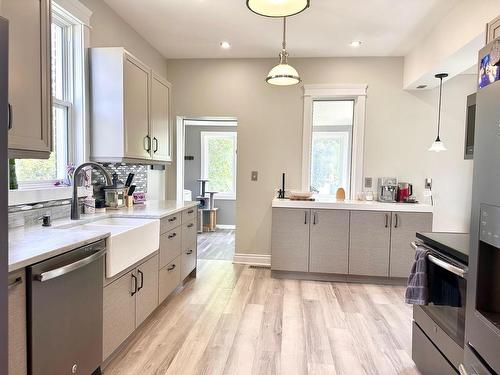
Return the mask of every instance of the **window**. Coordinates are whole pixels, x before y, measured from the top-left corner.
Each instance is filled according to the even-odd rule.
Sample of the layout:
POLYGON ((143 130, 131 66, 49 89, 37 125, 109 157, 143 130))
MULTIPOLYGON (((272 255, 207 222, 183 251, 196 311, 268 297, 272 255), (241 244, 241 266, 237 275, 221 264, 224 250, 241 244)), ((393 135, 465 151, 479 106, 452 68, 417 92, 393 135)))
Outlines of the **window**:
POLYGON ((237 139, 236 132, 201 132, 201 166, 202 178, 208 179, 207 187, 207 191, 217 191, 216 198, 223 199, 236 199, 236 169, 237 139))
POLYGON ((313 191, 322 196, 335 196, 338 188, 345 188, 347 198, 354 198, 356 192, 361 191, 363 157, 364 117, 365 105, 366 85, 305 85, 304 108, 303 157, 302 173, 303 189, 313 191))
POLYGON ((84 111, 82 95, 84 85, 82 71, 83 73, 83 24, 68 12, 58 5, 58 0, 52 3, 51 46, 51 78, 52 100, 52 131, 53 151, 48 160, 26 159, 16 160, 17 179, 21 187, 52 186, 55 181, 65 179, 67 175, 67 164, 79 162, 82 156, 76 157, 76 152, 83 148, 77 145, 82 139, 77 137, 77 126, 82 127, 81 115, 84 111))

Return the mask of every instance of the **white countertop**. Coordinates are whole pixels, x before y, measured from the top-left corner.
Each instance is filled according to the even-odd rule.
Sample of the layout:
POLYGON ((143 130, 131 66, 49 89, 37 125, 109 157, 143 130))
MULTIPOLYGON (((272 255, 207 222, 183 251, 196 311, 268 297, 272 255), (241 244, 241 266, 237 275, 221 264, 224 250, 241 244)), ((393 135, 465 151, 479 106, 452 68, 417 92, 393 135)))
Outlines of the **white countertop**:
POLYGON ((375 201, 363 201, 353 200, 337 201, 334 199, 319 198, 314 201, 294 201, 287 199, 279 199, 275 198, 272 202, 272 208, 286 208, 319 209, 336 209, 345 210, 376 211, 399 212, 420 212, 433 213, 433 206, 428 204, 414 203, 386 203, 375 201))
POLYGON ((160 219, 188 208, 196 206, 198 202, 156 201, 149 201, 145 204, 118 210, 109 210, 105 213, 86 215, 81 215, 81 219, 77 221, 69 219, 55 220, 52 227, 44 228, 40 226, 16 228, 9 230, 9 272, 14 271, 99 240, 109 236, 110 232, 105 230, 101 231, 76 231, 72 229, 60 229, 70 224, 78 225, 109 217, 160 219))

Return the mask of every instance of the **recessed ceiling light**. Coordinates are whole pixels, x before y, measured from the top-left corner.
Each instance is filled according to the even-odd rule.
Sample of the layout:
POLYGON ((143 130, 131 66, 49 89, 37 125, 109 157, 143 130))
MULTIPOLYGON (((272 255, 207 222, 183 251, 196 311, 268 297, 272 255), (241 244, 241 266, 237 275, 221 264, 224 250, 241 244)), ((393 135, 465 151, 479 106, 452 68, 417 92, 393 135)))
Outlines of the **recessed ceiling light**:
POLYGON ((360 41, 352 41, 350 44, 350 46, 356 48, 361 46, 362 42, 360 41))
POLYGON ((227 41, 224 41, 220 42, 220 47, 223 49, 229 49, 231 48, 231 44, 227 41))

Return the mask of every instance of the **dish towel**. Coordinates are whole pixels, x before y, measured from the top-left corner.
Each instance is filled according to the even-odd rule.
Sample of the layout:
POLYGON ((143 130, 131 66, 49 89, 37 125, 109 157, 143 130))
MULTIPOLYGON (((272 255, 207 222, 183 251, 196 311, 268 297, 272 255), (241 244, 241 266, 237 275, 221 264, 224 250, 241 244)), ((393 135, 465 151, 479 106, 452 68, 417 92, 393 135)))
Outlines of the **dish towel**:
POLYGON ((407 284, 407 287, 405 295, 405 302, 409 304, 422 305, 427 305, 429 302, 429 294, 427 268, 427 260, 428 250, 422 247, 418 247, 415 253, 415 259, 411 269, 407 284))

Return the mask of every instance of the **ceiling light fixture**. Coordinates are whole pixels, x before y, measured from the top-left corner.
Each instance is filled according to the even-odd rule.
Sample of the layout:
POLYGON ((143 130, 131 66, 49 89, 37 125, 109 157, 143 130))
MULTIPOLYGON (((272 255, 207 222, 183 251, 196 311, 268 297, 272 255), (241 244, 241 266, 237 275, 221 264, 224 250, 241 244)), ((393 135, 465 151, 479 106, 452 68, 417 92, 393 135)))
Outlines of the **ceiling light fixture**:
POLYGON ((231 44, 227 41, 224 41, 220 42, 220 47, 223 49, 229 49, 231 48, 231 44))
POLYGON ((265 81, 270 84, 282 86, 286 86, 298 84, 301 80, 297 70, 290 65, 288 65, 288 53, 286 50, 286 16, 283 19, 283 35, 282 50, 279 55, 280 60, 279 64, 272 68, 267 77, 265 81))
POLYGON ((360 41, 352 41, 350 44, 351 47, 356 48, 361 46, 362 42, 360 41))
POLYGON ((286 17, 298 14, 306 9, 310 6, 310 0, 247 0, 246 3, 248 8, 253 12, 259 15, 269 17, 286 17))
POLYGON ((440 139, 440 132, 441 114, 442 92, 443 77, 444 78, 445 78, 449 75, 446 73, 435 74, 435 78, 438 78, 440 81, 439 91, 438 114, 437 133, 437 137, 435 141, 434 141, 429 149, 429 151, 438 152, 445 151, 447 150, 444 144, 440 139))

